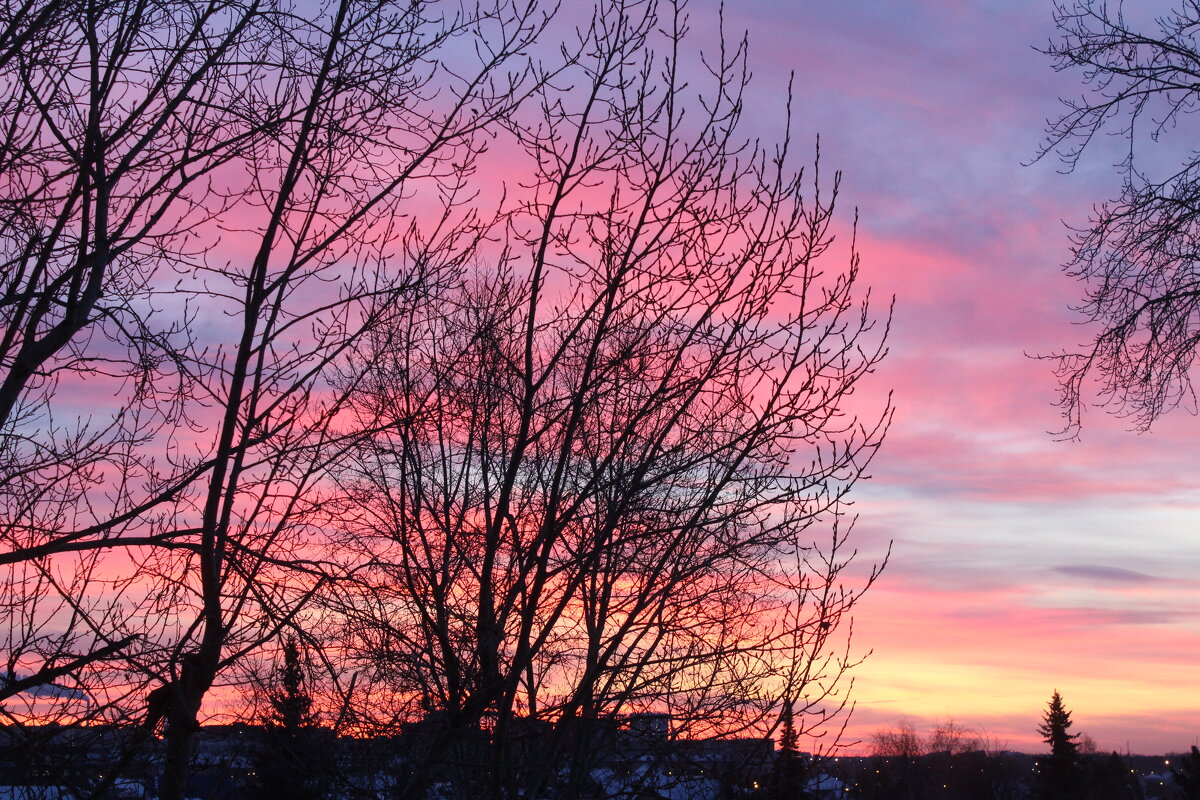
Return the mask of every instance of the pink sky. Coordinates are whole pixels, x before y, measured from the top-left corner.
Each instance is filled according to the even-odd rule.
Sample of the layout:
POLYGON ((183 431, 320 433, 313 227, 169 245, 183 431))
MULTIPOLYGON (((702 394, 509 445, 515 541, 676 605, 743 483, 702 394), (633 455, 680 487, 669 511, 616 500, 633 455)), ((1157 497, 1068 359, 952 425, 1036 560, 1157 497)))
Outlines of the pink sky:
MULTIPOLYGON (((1077 726, 1103 748, 1148 753, 1184 750, 1200 738, 1200 464, 1195 454, 1196 418, 1180 411, 1143 436, 1097 410, 1086 415, 1082 441, 1061 443, 1046 433, 1060 427, 1050 366, 1025 356, 1075 345, 1084 338, 1068 307, 1079 291, 1058 269, 1068 253, 1064 222, 1084 223, 1091 205, 1115 192, 1112 153, 1096 150, 1074 175, 1060 175, 1053 159, 1031 165, 1046 118, 1056 113, 1058 96, 1078 92, 1077 76, 1053 74, 1049 59, 1031 49, 1054 36, 1050 4, 1041 0, 860 2, 757 0, 726 5, 726 30, 749 29, 755 73, 754 100, 765 131, 775 124, 789 69, 796 70, 797 130, 801 136, 822 135, 823 168, 844 171, 843 201, 859 208, 863 269, 876 291, 897 296, 890 357, 879 374, 878 389, 894 388, 898 416, 869 483, 858 491, 859 547, 876 554, 889 539, 895 543, 890 567, 859 608, 855 633, 859 647, 875 651, 858 673, 853 737, 908 718, 921 730, 946 717, 985 730, 1014 749, 1039 750, 1035 728, 1051 692, 1061 690, 1077 726)), ((692 6, 696 21, 715 13, 715 1, 692 6)))

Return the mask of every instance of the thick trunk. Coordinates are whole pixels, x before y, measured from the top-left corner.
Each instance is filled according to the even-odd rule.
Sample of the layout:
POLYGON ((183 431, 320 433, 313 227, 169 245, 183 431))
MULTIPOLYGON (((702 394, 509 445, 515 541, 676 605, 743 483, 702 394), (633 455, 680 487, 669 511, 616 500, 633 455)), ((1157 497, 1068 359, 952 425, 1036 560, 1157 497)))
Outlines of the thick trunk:
POLYGON ((160 800, 181 800, 185 797, 188 774, 195 741, 196 727, 194 717, 191 724, 178 724, 173 720, 168 725, 165 740, 165 762, 159 796, 160 800))
POLYGON ((196 735, 199 729, 198 716, 201 703, 216 674, 217 650, 207 653, 193 653, 184 655, 178 679, 173 685, 165 735, 165 760, 159 796, 159 800, 184 800, 189 772, 195 744, 196 735))

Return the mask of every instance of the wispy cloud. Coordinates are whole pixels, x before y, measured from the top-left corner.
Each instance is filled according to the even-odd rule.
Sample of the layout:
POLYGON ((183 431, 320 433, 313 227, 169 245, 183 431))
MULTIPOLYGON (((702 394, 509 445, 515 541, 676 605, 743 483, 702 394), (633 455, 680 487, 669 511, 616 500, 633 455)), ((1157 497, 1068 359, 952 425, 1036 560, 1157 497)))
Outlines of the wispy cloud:
POLYGON ((1158 582, 1160 579, 1153 576, 1131 570, 1115 567, 1092 565, 1065 565, 1053 567, 1051 571, 1070 577, 1080 578, 1085 580, 1131 584, 1146 584, 1158 582))

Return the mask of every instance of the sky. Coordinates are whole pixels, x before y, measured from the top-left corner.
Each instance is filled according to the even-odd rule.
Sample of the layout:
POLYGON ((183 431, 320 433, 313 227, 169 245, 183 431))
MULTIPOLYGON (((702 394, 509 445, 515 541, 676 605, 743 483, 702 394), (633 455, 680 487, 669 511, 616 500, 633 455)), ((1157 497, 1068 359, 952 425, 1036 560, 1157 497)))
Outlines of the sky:
MULTIPOLYGON (((749 113, 767 130, 777 119, 789 72, 793 70, 797 138, 821 136, 822 165, 843 171, 842 203, 858 208, 863 274, 876 293, 897 298, 888 358, 874 383, 880 392, 893 389, 897 417, 868 483, 858 486, 856 542, 866 559, 893 543, 891 563, 857 610, 854 634, 859 651, 873 651, 857 672, 848 741, 868 741, 872 732, 908 719, 921 731, 948 717, 1016 750, 1040 750, 1036 727, 1052 691, 1061 691, 1079 732, 1090 735, 1101 749, 1148 754, 1181 751, 1200 740, 1200 469, 1194 445, 1200 421, 1183 410, 1141 435, 1099 409, 1086 412, 1081 440, 1064 442, 1050 433, 1062 427, 1050 364, 1029 357, 1081 344, 1087 337, 1070 308, 1080 290, 1059 268, 1068 256, 1068 223, 1084 224, 1091 206, 1116 192, 1118 141, 1102 141, 1071 175, 1052 157, 1031 164, 1060 96, 1079 95, 1078 75, 1054 73, 1050 58, 1034 50, 1055 35, 1051 3, 1043 0, 741 0, 725 5, 726 31, 748 31, 755 74, 749 113)), ((716 15, 715 1, 693 3, 693 17, 716 15)))

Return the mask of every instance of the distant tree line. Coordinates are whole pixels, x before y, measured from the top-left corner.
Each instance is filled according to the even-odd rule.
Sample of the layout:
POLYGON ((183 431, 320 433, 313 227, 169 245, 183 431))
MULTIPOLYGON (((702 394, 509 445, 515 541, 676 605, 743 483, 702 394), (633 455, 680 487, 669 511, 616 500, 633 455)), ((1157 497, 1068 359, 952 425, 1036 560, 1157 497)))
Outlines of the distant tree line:
POLYGON ((1200 750, 1181 756, 1138 756, 1099 752, 1089 736, 1071 732, 1073 722, 1060 694, 1055 690, 1037 729, 1049 749, 1045 754, 1026 754, 1009 751, 991 738, 949 721, 936 726, 928 736, 922 736, 909 721, 901 721, 894 727, 879 730, 872 739, 873 754, 867 758, 843 758, 822 765, 845 781, 848 796, 874 799, 939 798, 945 800, 976 798, 999 800, 1150 800, 1187 800, 1194 797, 1200 774, 1200 750))

